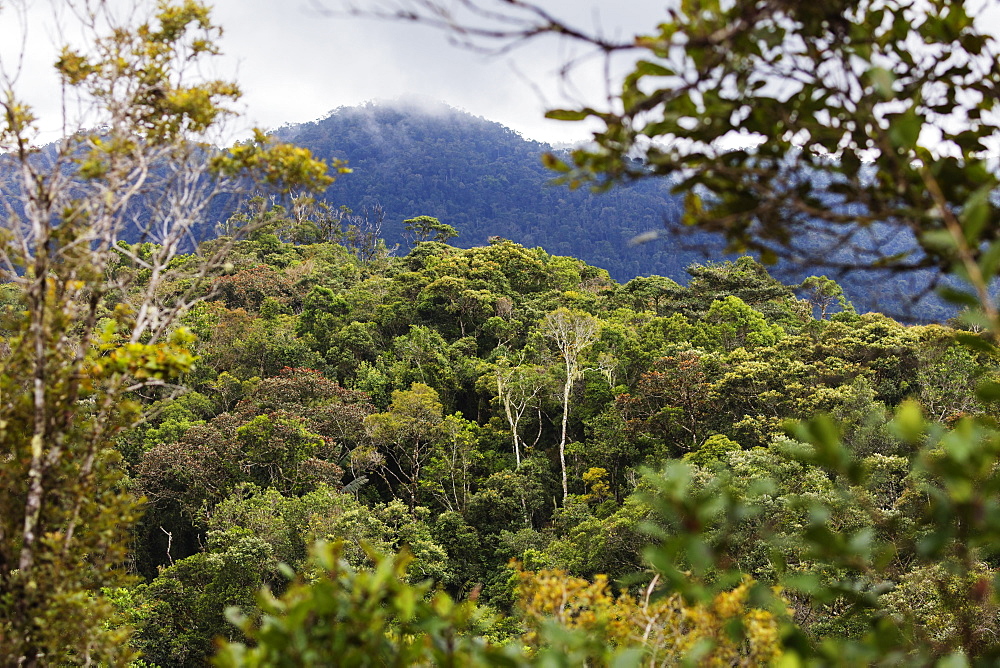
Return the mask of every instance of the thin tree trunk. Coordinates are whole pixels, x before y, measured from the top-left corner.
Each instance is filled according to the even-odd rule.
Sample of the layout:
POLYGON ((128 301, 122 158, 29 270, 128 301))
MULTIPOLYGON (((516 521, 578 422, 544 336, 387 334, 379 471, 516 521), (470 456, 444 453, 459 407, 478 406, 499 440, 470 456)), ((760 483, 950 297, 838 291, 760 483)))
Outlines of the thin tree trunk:
POLYGON ((45 313, 46 309, 47 277, 46 254, 40 253, 36 256, 34 281, 29 298, 29 307, 33 315, 31 330, 34 345, 33 396, 33 432, 31 440, 31 462, 28 473, 29 487, 26 500, 22 543, 18 567, 21 574, 27 578, 33 566, 37 524, 40 514, 44 490, 43 486, 44 452, 46 429, 46 407, 45 403, 46 365, 45 313))
POLYGON ((563 498, 563 505, 565 506, 568 495, 568 486, 567 471, 565 455, 565 450, 567 431, 569 403, 573 380, 573 371, 567 356, 566 361, 566 381, 564 386, 563 399, 563 412, 561 430, 561 436, 559 450, 561 467, 563 498))

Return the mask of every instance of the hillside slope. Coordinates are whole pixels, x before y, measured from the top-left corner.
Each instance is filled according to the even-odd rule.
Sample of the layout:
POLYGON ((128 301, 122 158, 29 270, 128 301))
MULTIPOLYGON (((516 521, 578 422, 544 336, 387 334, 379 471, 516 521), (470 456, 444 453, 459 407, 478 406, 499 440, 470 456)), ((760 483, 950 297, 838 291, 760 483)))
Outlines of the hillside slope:
MULTIPOLYGON (((552 185, 553 173, 543 167, 540 156, 552 147, 525 139, 507 127, 440 104, 393 102, 338 109, 316 122, 280 128, 276 135, 311 149, 318 157, 347 159, 354 173, 337 181, 325 194, 328 202, 358 211, 379 204, 387 212, 382 233, 389 246, 405 243, 401 221, 419 215, 434 216, 460 230, 456 245, 467 248, 486 244, 490 236, 500 236, 529 247, 540 246, 552 253, 576 257, 607 270, 620 283, 637 276, 662 275, 686 283, 685 268, 693 263, 726 258, 722 240, 705 232, 687 233, 679 223, 682 204, 662 179, 641 182, 599 194, 552 185), (646 244, 630 245, 631 238, 652 231, 660 231, 661 238, 646 244)), ((926 290, 931 274, 879 275, 836 275, 859 310, 878 310, 910 319, 926 321, 946 318, 951 314, 935 299, 923 298, 916 306, 909 298, 926 290)), ((788 283, 813 274, 831 273, 827 266, 800 266, 784 261, 772 270, 788 283)), ((844 250, 834 250, 826 256, 845 262, 844 250)))
POLYGON ((684 267, 705 256, 661 243, 629 248, 629 239, 646 231, 663 228, 664 220, 676 220, 681 203, 671 196, 667 184, 648 182, 597 195, 550 184, 554 174, 542 166, 540 156, 552 147, 525 139, 505 126, 447 107, 393 103, 338 109, 322 120, 281 129, 276 134, 311 149, 318 157, 347 159, 354 173, 337 181, 326 193, 328 201, 357 210, 381 203, 387 214, 383 232, 389 245, 402 242, 402 220, 420 215, 434 216, 460 230, 456 244, 465 247, 484 245, 490 236, 501 236, 530 247, 542 246, 551 253, 576 256, 607 269, 618 281, 653 272, 681 279, 684 267))

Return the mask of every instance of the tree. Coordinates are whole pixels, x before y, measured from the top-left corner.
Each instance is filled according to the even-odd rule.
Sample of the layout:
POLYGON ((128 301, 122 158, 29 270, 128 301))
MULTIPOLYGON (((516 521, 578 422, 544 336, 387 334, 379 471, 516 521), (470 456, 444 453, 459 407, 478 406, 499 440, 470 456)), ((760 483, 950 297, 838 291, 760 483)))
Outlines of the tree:
POLYGON ((242 609, 251 609, 255 594, 266 582, 280 582, 270 545, 257 536, 244 534, 239 536, 217 532, 210 541, 209 551, 197 553, 165 568, 147 585, 140 585, 136 591, 132 609, 124 611, 137 628, 135 643, 142 651, 144 659, 163 665, 193 666, 201 664, 211 652, 216 637, 234 639, 239 636, 238 630, 227 624, 223 613, 227 607, 238 606, 242 609))
POLYGON ((772 345, 785 334, 779 325, 769 325, 761 314, 753 309, 736 296, 729 296, 713 302, 704 318, 705 327, 695 335, 695 342, 728 351, 743 347, 749 348, 772 345))
POLYGON ((656 582, 651 583, 639 599, 625 592, 616 598, 610 592, 606 576, 598 576, 591 582, 559 570, 518 571, 518 590, 522 619, 528 631, 524 639, 531 645, 537 645, 540 638, 551 642, 559 637, 550 630, 554 622, 566 630, 575 629, 584 630, 591 641, 582 650, 583 657, 574 657, 581 665, 680 665, 695 645, 703 645, 701 658, 705 665, 751 666, 772 664, 781 657, 778 618, 769 612, 753 608, 750 598, 751 583, 744 583, 727 592, 721 592, 709 603, 688 607, 680 596, 653 598, 656 582), (745 625, 749 629, 743 643, 735 643, 726 630, 731 625, 745 625), (615 657, 612 648, 629 648, 633 655, 615 657))
POLYGON ((322 437, 305 429, 303 418, 278 412, 268 415, 257 415, 235 429, 240 465, 252 481, 265 487, 273 487, 283 492, 300 491, 318 481, 329 483, 339 483, 342 472, 336 465, 318 460, 315 456, 325 443, 322 437))
POLYGON ((691 277, 686 288, 667 290, 671 300, 667 304, 691 318, 703 316, 714 302, 735 296, 771 320, 776 320, 789 315, 789 302, 795 301, 792 290, 771 276, 763 265, 747 255, 732 262, 727 261, 693 265, 684 269, 691 277))
POLYGON ((659 276, 641 276, 632 279, 618 290, 617 298, 638 312, 649 310, 657 314, 661 314, 661 304, 682 289, 675 281, 659 276))
POLYGON ((10 75, 20 69, 5 62, 0 70, 0 167, 5 175, 0 188, 0 278, 22 292, 22 308, 5 311, 2 334, 6 352, 0 365, 0 529, 0 663, 30 666, 53 663, 126 663, 130 656, 123 632, 104 623, 110 611, 100 588, 119 582, 130 528, 139 514, 135 499, 124 490, 112 439, 142 414, 133 393, 143 388, 164 387, 191 369, 190 336, 176 327, 178 319, 204 291, 207 277, 220 265, 227 245, 213 245, 206 255, 175 263, 178 253, 199 235, 213 198, 244 187, 251 171, 264 184, 328 185, 327 167, 303 150, 269 142, 263 134, 223 152, 208 147, 240 92, 233 83, 200 77, 199 66, 216 51, 218 33, 204 4, 189 0, 124 11, 101 2, 72 4, 67 14, 78 19, 85 43, 65 45, 54 61, 61 85, 64 139, 40 149, 35 118, 10 75), (181 275, 187 288, 164 289, 181 275))
POLYGON ((617 403, 629 426, 630 435, 633 440, 644 431, 661 438, 677 435, 678 430, 683 433, 676 437, 680 450, 690 451, 698 448, 713 425, 713 417, 718 413, 720 408, 717 402, 712 402, 710 369, 711 362, 692 350, 673 356, 665 357, 655 362, 650 370, 642 375, 633 392, 619 396, 617 403))
POLYGON ((383 557, 372 552, 373 570, 355 570, 342 558, 343 544, 320 544, 314 556, 314 577, 297 579, 281 597, 261 593, 262 619, 256 620, 234 609, 228 615, 252 642, 251 646, 223 641, 214 665, 224 667, 260 666, 389 665, 501 666, 598 665, 634 666, 678 663, 692 647, 700 649, 702 658, 720 665, 763 665, 781 657, 778 616, 753 607, 751 582, 721 593, 707 605, 687 606, 679 596, 654 599, 651 585, 640 599, 627 594, 614 598, 604 577, 589 582, 560 571, 517 572, 520 616, 527 630, 520 642, 486 643, 472 634, 483 615, 472 601, 456 602, 442 591, 429 596, 429 584, 410 585, 403 579, 410 556, 383 557), (744 626, 749 630, 745 642, 735 643, 729 629, 744 626))
POLYGON ((354 570, 343 557, 343 544, 317 544, 313 560, 315 577, 297 579, 280 598, 262 592, 259 603, 264 615, 258 620, 231 610, 230 617, 252 642, 251 647, 236 643, 224 643, 213 664, 220 667, 277 666, 443 665, 447 666, 516 665, 514 651, 487 646, 464 631, 474 625, 476 611, 473 602, 457 603, 442 591, 430 596, 431 582, 409 585, 404 576, 412 557, 406 552, 393 557, 384 557, 370 551, 373 568, 369 570, 354 570))
POLYGON ((428 216, 419 216, 404 221, 404 229, 411 233, 413 241, 418 244, 425 241, 431 241, 443 243, 450 239, 458 236, 458 231, 450 225, 441 222, 436 218, 428 216))
POLYGON ((599 178, 605 184, 625 179, 686 174, 676 189, 686 194, 685 222, 724 232, 733 249, 756 248, 768 260, 779 254, 799 254, 821 265, 871 267, 874 263, 905 270, 933 266, 962 275, 974 291, 953 297, 978 304, 995 330, 1000 324, 987 287, 996 270, 998 205, 992 196, 999 182, 988 164, 987 148, 1000 129, 995 111, 1000 105, 1000 70, 996 58, 997 42, 970 13, 971 3, 934 0, 918 10, 907 0, 882 3, 682 3, 653 34, 635 39, 643 57, 622 83, 619 111, 576 110, 549 112, 552 117, 574 119, 592 118, 605 126, 595 134, 596 148, 575 151, 568 165, 554 161, 571 182, 599 178), (645 149, 642 163, 631 160, 635 149, 645 149))
POLYGON ((497 297, 487 290, 471 289, 469 281, 451 276, 445 276, 432 282, 421 291, 418 309, 421 313, 426 313, 429 318, 440 319, 442 311, 457 318, 461 337, 467 336, 467 324, 474 326, 468 328, 473 336, 479 328, 477 321, 485 320, 485 315, 492 311, 497 297))
POLYGON ((454 389, 458 383, 456 365, 449 355, 449 346, 437 330, 429 327, 418 325, 410 325, 409 332, 396 338, 393 342, 393 348, 399 361, 392 365, 394 380, 403 387, 415 382, 431 385, 445 393, 454 389))
POLYGON ((522 439, 520 432, 521 422, 527 410, 535 405, 538 396, 545 386, 544 375, 540 367, 533 365, 524 365, 512 366, 506 358, 500 360, 493 366, 490 380, 495 382, 497 400, 502 405, 505 417, 510 428, 516 467, 520 468, 523 450, 529 445, 522 439))
POLYGON ((543 319, 541 324, 544 334, 553 340, 563 359, 565 371, 562 394, 562 417, 559 448, 564 504, 568 496, 568 485, 565 455, 570 398, 575 381, 581 376, 580 357, 594 342, 598 333, 598 320, 589 314, 562 307, 547 314, 543 319))
POLYGON ((798 287, 805 292, 805 297, 812 307, 814 311, 818 310, 820 319, 826 319, 834 306, 839 306, 840 311, 854 312, 853 306, 847 301, 842 289, 836 282, 824 276, 809 276, 798 287))
POLYGON ((387 461, 383 469, 387 482, 394 481, 406 490, 411 511, 419 503, 421 471, 434 452, 434 444, 442 438, 444 426, 443 408, 436 391, 426 384, 413 383, 409 390, 401 390, 392 392, 392 402, 387 412, 368 415, 364 420, 365 428, 373 442, 384 451, 387 461))
POLYGON ((388 248, 381 236, 385 215, 385 210, 381 205, 375 204, 371 209, 363 208, 359 214, 355 214, 349 209, 342 207, 338 219, 341 229, 339 237, 340 243, 346 248, 354 253, 358 260, 365 264, 371 265, 390 256, 396 247, 388 248))
POLYGON ((426 486, 443 507, 449 511, 465 514, 475 478, 474 473, 483 456, 478 447, 475 424, 463 418, 460 413, 446 416, 441 424, 441 437, 435 444, 435 450, 424 470, 422 484, 426 486))
POLYGON ((985 371, 995 370, 995 361, 987 359, 978 359, 974 352, 946 338, 938 341, 926 341, 917 351, 921 363, 916 376, 920 388, 919 395, 921 406, 929 418, 951 424, 963 416, 983 413, 983 404, 976 395, 977 378, 985 371))

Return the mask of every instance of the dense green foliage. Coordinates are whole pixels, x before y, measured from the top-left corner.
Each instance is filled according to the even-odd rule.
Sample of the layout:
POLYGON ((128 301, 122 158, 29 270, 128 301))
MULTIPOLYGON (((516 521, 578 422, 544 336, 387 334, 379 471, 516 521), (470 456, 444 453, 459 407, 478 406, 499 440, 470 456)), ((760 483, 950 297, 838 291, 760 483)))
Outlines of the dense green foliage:
MULTIPOLYGON (((308 548, 317 540, 342 542, 326 570, 366 568, 365 550, 412 553, 406 576, 413 584, 429 579, 454 599, 475 601, 481 612, 462 612, 456 627, 503 644, 525 630, 511 560, 580 577, 609 576, 619 588, 648 567, 650 530, 672 522, 653 491, 681 474, 643 478, 642 468, 686 463, 685 504, 703 497, 766 505, 766 517, 753 513, 708 538, 705 548, 725 555, 726 563, 762 583, 784 583, 791 615, 809 644, 830 636, 861 637, 878 609, 893 611, 900 625, 931 618, 955 626, 944 601, 910 605, 934 564, 921 545, 926 477, 910 467, 916 446, 891 425, 892 412, 909 400, 920 402, 940 429, 987 411, 974 389, 977 377, 993 373, 996 362, 959 344, 957 331, 938 325, 906 327, 880 314, 858 314, 845 303, 831 315, 837 286, 819 278, 791 288, 776 281, 753 259, 691 267, 688 288, 655 276, 617 285, 602 269, 502 240, 467 250, 425 240, 406 256, 366 260, 335 242, 295 245, 280 241, 308 222, 288 216, 280 208, 258 212, 268 223, 235 245, 230 266, 207 301, 186 315, 200 363, 186 379, 189 394, 153 405, 155 418, 119 438, 133 490, 148 500, 135 548, 135 567, 148 582, 121 599, 138 649, 161 666, 196 662, 211 652, 212 636, 241 637, 222 615, 236 605, 254 629, 256 591, 263 583, 279 594, 287 585, 281 569, 309 573, 308 548), (850 575, 820 559, 802 533, 818 521, 827 512, 830 532, 889 539, 894 551, 886 577, 900 583, 866 613, 848 614, 847 600, 811 594, 850 575), (866 473, 846 487, 836 482, 806 436, 788 436, 785 420, 810 418, 820 411, 836 417, 851 465, 866 473), (568 372, 557 324, 575 326, 574 364, 568 372)), ((941 631, 935 653, 969 646, 969 640, 941 631)), ((304 603, 300 588, 286 604, 265 603, 270 616, 304 603)), ((694 509, 712 523, 717 502, 694 509)), ((976 572, 990 573, 990 563, 974 555, 976 572)))
MULTIPOLYGON (((339 109, 316 122, 280 128, 273 136, 293 141, 327 160, 348 160, 354 173, 326 189, 319 201, 326 211, 311 226, 300 228, 293 239, 302 243, 332 240, 373 252, 380 239, 404 255, 421 236, 406 228, 410 219, 427 217, 461 230, 461 235, 451 242, 463 247, 486 245, 491 237, 501 237, 529 247, 539 246, 554 254, 576 257, 606 270, 619 282, 656 274, 684 283, 687 267, 694 263, 739 257, 727 251, 721 235, 682 225, 683 199, 673 192, 673 183, 641 181, 604 193, 567 189, 553 184, 555 174, 544 168, 542 158, 552 147, 525 139, 504 126, 440 105, 402 101, 339 109)), ((860 310, 876 310, 919 322, 944 321, 955 312, 926 289, 938 273, 929 270, 899 274, 867 268, 875 249, 837 243, 836 237, 819 232, 809 235, 815 247, 806 265, 781 259, 769 270, 787 282, 799 282, 813 272, 833 275, 860 310)), ((229 219, 241 202, 234 196, 218 196, 208 204, 208 219, 229 219)), ((917 248, 914 239, 904 234, 887 235, 879 251, 885 254, 910 252, 917 248)), ((205 239, 214 235, 214 223, 192 232, 192 238, 205 239)), ((139 197, 134 207, 143 211, 154 208, 156 199, 139 197)), ((131 242, 145 240, 140 230, 126 230, 123 236, 131 242)))

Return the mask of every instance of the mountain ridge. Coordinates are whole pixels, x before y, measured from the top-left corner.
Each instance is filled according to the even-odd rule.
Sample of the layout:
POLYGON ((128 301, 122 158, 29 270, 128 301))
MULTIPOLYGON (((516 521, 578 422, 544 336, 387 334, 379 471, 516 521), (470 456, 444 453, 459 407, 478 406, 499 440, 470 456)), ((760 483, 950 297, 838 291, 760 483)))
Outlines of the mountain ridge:
MULTIPOLYGON (((554 174, 542 165, 541 154, 554 151, 550 145, 528 139, 506 126, 442 104, 402 100, 336 108, 325 117, 309 123, 284 126, 273 133, 280 139, 304 146, 322 159, 346 159, 353 173, 340 179, 323 194, 328 203, 357 210, 382 205, 386 215, 382 235, 390 245, 403 240, 403 220, 421 215, 433 216, 459 230, 460 236, 451 243, 464 248, 485 245, 492 236, 506 238, 528 247, 540 246, 551 253, 576 257, 606 270, 621 284, 639 276, 660 275, 686 283, 690 264, 735 258, 719 235, 684 227, 680 222, 683 202, 662 179, 641 180, 599 193, 553 185, 554 174), (636 237, 652 241, 635 244, 636 237)), ((916 321, 944 320, 954 313, 933 295, 925 295, 913 305, 911 297, 924 293, 936 274, 928 271, 898 275, 868 272, 835 274, 821 266, 803 266, 783 259, 771 270, 786 283, 796 283, 813 274, 828 274, 842 283, 846 293, 860 310, 878 310, 916 321)), ((834 246, 826 258, 841 261, 851 252, 834 246)))

